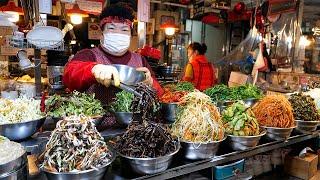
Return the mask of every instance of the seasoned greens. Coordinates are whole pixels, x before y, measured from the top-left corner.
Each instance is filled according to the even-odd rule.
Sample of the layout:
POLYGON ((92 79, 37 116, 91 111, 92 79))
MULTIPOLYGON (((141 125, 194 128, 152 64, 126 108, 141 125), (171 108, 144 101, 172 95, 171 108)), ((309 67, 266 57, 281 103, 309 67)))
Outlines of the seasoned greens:
POLYGON ((302 93, 298 93, 290 96, 289 101, 291 104, 293 108, 294 112, 294 116, 296 120, 313 121, 320 121, 320 116, 318 112, 317 111, 316 106, 314 100, 311 96, 300 94, 302 93))
POLYGON ((116 94, 116 98, 115 102, 111 103, 111 110, 114 112, 131 112, 131 106, 134 96, 133 94, 125 91, 122 91, 116 94))
POLYGON ((225 85, 217 85, 204 91, 204 93, 211 97, 212 100, 216 102, 225 101, 245 100, 246 99, 258 99, 262 98, 263 94, 261 90, 258 87, 251 84, 245 84, 247 85, 243 85, 235 87, 230 88, 225 85))
POLYGON ((175 91, 184 91, 191 92, 195 89, 194 85, 190 82, 179 82, 179 84, 178 82, 174 88, 175 91))
POLYGON ((79 115, 81 114, 92 117, 95 116, 99 116, 104 114, 104 110, 100 101, 94 98, 94 94, 89 95, 91 94, 82 93, 75 91, 68 97, 63 97, 59 95, 55 95, 49 98, 46 102, 46 114, 52 117, 59 118, 68 116, 73 115, 79 115))

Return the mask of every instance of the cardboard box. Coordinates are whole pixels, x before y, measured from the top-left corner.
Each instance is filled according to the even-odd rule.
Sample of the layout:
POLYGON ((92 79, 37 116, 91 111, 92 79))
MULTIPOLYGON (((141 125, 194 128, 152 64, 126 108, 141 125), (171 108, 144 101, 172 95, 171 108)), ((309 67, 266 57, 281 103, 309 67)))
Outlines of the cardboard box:
POLYGON ((285 158, 285 172, 292 176, 293 176, 306 180, 312 179, 311 178, 316 175, 317 171, 318 161, 318 155, 310 153, 307 153, 305 157, 301 158, 297 156, 293 156, 287 155, 285 158))
POLYGON ((233 87, 246 84, 248 82, 249 78, 249 76, 240 72, 238 72, 232 71, 230 75, 229 81, 228 84, 229 87, 233 87))

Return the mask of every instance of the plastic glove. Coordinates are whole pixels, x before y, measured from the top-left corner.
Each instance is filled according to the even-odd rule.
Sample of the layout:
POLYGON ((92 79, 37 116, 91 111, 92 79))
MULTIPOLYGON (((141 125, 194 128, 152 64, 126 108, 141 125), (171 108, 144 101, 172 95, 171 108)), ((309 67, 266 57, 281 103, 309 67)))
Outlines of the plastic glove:
POLYGON ((139 71, 144 72, 146 77, 145 81, 142 82, 148 85, 151 86, 153 85, 153 79, 150 72, 148 68, 144 67, 140 67, 135 70, 139 71))
POLYGON ((120 86, 120 80, 119 73, 115 67, 109 65, 97 64, 92 69, 92 73, 95 77, 98 83, 99 83, 107 87, 109 87, 111 84, 112 80, 114 81, 114 85, 117 87, 120 86))

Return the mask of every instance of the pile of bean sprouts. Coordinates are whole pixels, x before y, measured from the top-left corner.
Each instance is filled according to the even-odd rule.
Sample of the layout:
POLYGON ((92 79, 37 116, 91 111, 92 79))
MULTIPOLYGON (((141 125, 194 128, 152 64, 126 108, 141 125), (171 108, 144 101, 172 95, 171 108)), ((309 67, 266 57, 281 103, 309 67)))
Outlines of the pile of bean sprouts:
POLYGON ((188 94, 182 98, 182 102, 178 108, 178 115, 176 121, 171 128, 172 134, 178 137, 183 141, 198 143, 204 143, 222 140, 224 137, 224 129, 220 114, 216 106, 211 101, 210 97, 199 91, 195 91, 188 94))

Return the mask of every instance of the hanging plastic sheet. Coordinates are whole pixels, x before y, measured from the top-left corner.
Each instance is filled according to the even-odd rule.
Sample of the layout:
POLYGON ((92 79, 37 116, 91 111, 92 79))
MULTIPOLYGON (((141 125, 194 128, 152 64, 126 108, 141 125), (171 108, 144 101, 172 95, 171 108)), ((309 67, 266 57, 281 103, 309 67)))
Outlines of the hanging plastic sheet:
POLYGON ((254 26, 254 28, 250 30, 246 38, 233 50, 227 55, 217 62, 215 65, 219 70, 219 80, 220 78, 223 83, 227 83, 231 69, 231 65, 232 67, 234 65, 239 67, 240 71, 241 71, 247 74, 251 74, 252 66, 256 59, 259 51, 258 45, 262 38, 260 34, 256 28, 254 26))
POLYGON ((291 57, 293 56, 292 51, 295 42, 294 41, 296 34, 295 34, 297 26, 296 17, 294 13, 289 13, 291 14, 282 14, 281 18, 276 22, 272 24, 272 32, 277 38, 276 48, 274 54, 273 53, 273 58, 278 60, 278 65, 283 65, 292 63, 291 62, 291 57))

